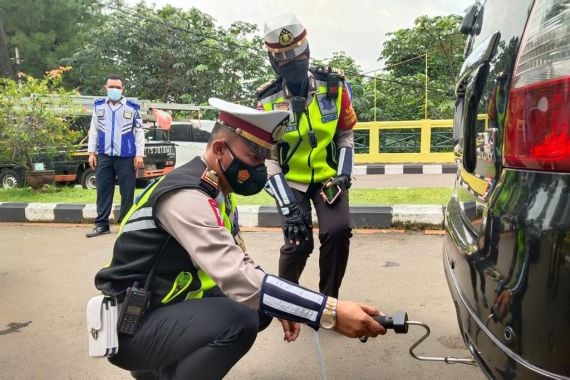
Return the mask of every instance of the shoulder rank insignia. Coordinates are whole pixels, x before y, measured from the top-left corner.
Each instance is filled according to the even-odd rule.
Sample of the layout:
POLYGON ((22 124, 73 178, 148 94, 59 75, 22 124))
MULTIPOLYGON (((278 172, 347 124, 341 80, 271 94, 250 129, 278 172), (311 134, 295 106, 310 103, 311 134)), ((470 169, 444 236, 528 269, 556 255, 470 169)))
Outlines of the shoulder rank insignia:
POLYGON ((218 188, 219 184, 218 176, 214 170, 210 170, 206 169, 203 173, 200 179, 210 185, 216 189, 218 188))
POLYGON ((330 72, 336 74, 341 78, 339 79, 344 79, 345 77, 344 70, 339 68, 329 67, 319 67, 315 70, 319 73, 328 74, 330 68, 330 72))
POLYGON ((274 84, 277 80, 277 78, 275 78, 263 84, 257 88, 256 93, 259 94, 263 93, 266 90, 274 84))

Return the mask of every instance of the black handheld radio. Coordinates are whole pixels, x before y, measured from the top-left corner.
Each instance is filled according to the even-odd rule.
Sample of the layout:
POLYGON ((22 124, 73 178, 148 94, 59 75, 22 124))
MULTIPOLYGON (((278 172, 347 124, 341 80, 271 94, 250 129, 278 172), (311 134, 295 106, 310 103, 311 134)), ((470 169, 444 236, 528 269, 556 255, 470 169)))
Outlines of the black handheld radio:
POLYGON ((150 292, 143 289, 138 289, 138 282, 135 282, 132 287, 127 288, 125 298, 121 310, 118 322, 117 332, 129 335, 134 335, 137 330, 143 315, 148 305, 150 297, 150 292))

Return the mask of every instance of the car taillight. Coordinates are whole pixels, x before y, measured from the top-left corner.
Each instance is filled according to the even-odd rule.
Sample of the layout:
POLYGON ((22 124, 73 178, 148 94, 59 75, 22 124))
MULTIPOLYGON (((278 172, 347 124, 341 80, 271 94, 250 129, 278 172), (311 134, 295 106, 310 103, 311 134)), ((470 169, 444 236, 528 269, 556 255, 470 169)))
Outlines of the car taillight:
POLYGON ((165 166, 169 167, 170 166, 174 166, 175 164, 175 162, 171 160, 169 160, 165 162, 165 166))
POLYGON ((507 119, 504 136, 504 165, 508 167, 558 171, 570 171, 570 6, 567 0, 537 0, 532 10, 520 47, 510 93, 507 119))

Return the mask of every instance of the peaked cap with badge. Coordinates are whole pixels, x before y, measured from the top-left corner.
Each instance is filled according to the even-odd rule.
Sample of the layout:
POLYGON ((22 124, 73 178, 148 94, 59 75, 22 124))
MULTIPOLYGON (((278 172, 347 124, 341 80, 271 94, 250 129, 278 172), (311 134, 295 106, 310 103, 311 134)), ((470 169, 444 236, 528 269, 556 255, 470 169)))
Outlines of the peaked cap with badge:
POLYGON ((271 149, 282 137, 289 121, 289 111, 274 111, 266 112, 233 103, 217 98, 209 98, 209 104, 219 110, 218 123, 232 130, 238 135, 243 138, 247 144, 263 157, 268 157, 271 149))
POLYGON ((266 47, 276 60, 282 60, 294 58, 304 53, 308 48, 307 33, 305 28, 297 17, 292 13, 285 13, 269 20, 265 23, 264 30, 264 38, 266 47))

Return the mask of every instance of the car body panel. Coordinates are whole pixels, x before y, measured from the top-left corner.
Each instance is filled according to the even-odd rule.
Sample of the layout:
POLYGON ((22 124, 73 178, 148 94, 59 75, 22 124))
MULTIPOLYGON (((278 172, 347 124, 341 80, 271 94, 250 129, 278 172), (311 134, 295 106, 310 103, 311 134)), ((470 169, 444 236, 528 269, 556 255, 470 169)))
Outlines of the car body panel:
POLYGON ((445 220, 444 268, 458 315, 458 321, 465 342, 484 372, 491 378, 570 378, 570 250, 570 174, 509 169, 502 166, 502 147, 512 74, 523 34, 534 0, 509 1, 487 0, 481 5, 465 50, 466 58, 456 88, 456 113, 454 120, 455 153, 459 163, 456 185, 446 209, 445 220), (488 129, 479 123, 470 137, 464 128, 476 120, 471 115, 488 114, 488 129))

